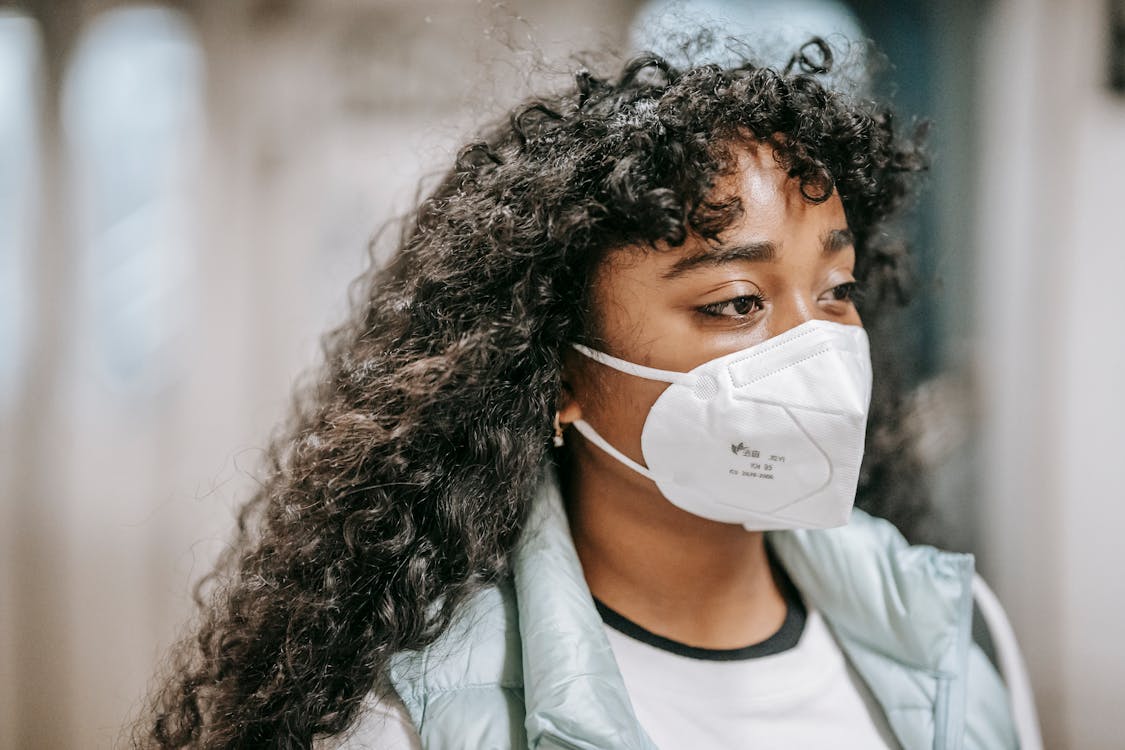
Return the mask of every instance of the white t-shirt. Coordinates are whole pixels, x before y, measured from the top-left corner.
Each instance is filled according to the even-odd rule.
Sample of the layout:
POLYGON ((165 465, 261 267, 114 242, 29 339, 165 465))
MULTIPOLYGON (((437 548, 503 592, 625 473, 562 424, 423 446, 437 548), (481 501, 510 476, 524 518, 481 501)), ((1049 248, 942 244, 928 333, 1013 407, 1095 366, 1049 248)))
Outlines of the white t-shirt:
MULTIPOLYGON (((733 750, 793 750, 830 747, 837 750, 898 748, 881 710, 847 662, 827 626, 815 610, 810 610, 796 645, 778 653, 753 658, 722 660, 694 658, 651 645, 605 625, 606 632, 638 719, 656 745, 665 750, 733 750)), ((359 722, 348 734, 317 744, 318 750, 340 749, 389 750, 421 750, 420 738, 400 701, 368 703, 359 722)))
POLYGON ((638 640, 607 626, 608 637, 639 722, 657 746, 666 750, 689 748, 696 750, 832 748, 836 750, 898 748, 882 712, 858 676, 854 673, 818 612, 810 610, 797 645, 776 654, 736 660, 708 660, 681 655, 638 640))

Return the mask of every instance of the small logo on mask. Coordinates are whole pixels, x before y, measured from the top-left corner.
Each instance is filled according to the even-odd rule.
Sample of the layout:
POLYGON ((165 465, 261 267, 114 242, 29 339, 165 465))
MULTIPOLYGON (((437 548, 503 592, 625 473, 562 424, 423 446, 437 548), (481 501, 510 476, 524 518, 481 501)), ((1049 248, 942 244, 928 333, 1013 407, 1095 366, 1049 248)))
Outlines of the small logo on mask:
POLYGON ((731 444, 731 450, 733 454, 750 458, 760 458, 760 451, 751 449, 742 442, 737 443, 739 444, 731 444))

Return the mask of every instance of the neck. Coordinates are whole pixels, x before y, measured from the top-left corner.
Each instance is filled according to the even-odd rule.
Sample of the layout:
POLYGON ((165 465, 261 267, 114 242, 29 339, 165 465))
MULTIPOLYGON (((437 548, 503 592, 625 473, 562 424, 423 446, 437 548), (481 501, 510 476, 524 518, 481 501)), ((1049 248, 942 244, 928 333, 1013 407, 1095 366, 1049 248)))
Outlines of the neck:
POLYGON ((579 453, 563 473, 567 510, 576 549, 592 594, 612 609, 654 633, 696 647, 718 649, 739 648, 769 638, 783 623, 787 607, 771 572, 763 532, 749 532, 741 526, 710 521, 681 510, 666 500, 651 481, 617 468, 609 457, 591 454, 599 449, 586 445, 574 447, 579 453))

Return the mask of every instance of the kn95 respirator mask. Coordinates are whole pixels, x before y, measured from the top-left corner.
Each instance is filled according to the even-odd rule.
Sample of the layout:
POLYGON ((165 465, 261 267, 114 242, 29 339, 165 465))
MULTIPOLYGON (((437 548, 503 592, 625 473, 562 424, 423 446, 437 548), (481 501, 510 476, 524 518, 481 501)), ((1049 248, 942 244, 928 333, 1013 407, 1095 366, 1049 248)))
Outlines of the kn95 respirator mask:
POLYGON ((868 337, 861 327, 813 319, 758 344, 708 361, 687 372, 666 371, 628 362, 578 344, 572 346, 590 359, 630 375, 671 384, 652 405, 640 437, 644 466, 609 444, 590 424, 580 419, 572 423, 581 435, 613 457, 654 482, 666 499, 684 510, 711 520, 741 524, 752 530, 835 527, 847 523, 855 499, 871 394, 872 376, 868 337))

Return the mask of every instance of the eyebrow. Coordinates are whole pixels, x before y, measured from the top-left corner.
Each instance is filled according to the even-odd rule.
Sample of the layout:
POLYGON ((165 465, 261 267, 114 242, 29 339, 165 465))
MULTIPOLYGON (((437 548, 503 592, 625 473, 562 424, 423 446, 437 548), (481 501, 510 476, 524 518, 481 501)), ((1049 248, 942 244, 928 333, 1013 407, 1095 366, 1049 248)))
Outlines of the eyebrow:
MULTIPOLYGON (((678 260, 663 276, 668 279, 675 278, 703 267, 712 267, 725 265, 734 262, 769 262, 775 259, 779 251, 779 246, 769 240, 742 244, 725 245, 678 260)), ((849 229, 838 229, 827 232, 822 239, 822 256, 833 255, 846 248, 854 245, 854 236, 849 229)))

